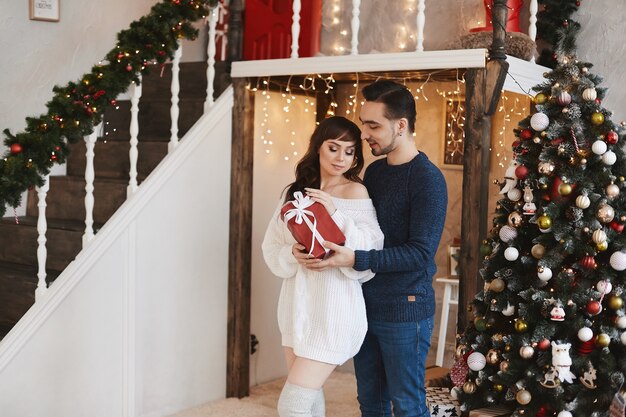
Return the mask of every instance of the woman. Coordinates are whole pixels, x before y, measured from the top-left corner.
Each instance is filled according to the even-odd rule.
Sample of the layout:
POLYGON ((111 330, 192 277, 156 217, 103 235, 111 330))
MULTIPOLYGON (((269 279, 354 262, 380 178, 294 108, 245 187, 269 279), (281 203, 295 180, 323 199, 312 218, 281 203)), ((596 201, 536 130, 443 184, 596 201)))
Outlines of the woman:
POLYGON ((306 416, 321 417, 325 416, 322 386, 337 365, 342 364, 357 353, 363 341, 367 328, 365 306, 360 284, 372 278, 374 274, 369 271, 356 271, 351 268, 332 268, 322 271, 311 271, 299 264, 295 257, 306 249, 296 242, 280 217, 280 208, 286 202, 293 199, 294 192, 306 192, 311 199, 322 204, 345 235, 346 246, 365 250, 382 248, 384 238, 377 221, 375 211, 366 189, 358 176, 364 164, 359 127, 344 117, 331 117, 322 121, 312 134, 307 152, 296 166, 296 180, 288 186, 284 201, 279 206, 269 224, 262 246, 264 258, 271 271, 283 279, 278 306, 278 319, 288 370, 288 378, 279 398, 278 409, 280 417, 306 416))

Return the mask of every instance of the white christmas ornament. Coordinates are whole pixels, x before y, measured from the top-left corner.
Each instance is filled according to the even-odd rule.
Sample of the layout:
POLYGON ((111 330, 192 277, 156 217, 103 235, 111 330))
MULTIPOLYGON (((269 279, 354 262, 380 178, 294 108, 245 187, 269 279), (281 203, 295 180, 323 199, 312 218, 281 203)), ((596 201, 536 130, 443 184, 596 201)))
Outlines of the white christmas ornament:
POLYGON ((626 252, 620 251, 616 252, 614 252, 611 256, 609 262, 612 268, 616 270, 617 271, 621 271, 626 270, 626 252))
POLYGON ((568 411, 564 410, 557 414, 557 417, 573 417, 572 413, 568 411))
POLYGON ((531 118, 530 123, 531 127, 536 131, 542 131, 546 129, 548 127, 549 123, 549 119, 547 115, 543 113, 539 112, 534 114, 531 118))
POLYGON ((500 229, 499 234, 500 239, 504 242, 508 242, 512 240, 516 237, 517 237, 517 230, 511 226, 505 225, 500 229))
POLYGON ((585 209, 589 207, 590 205, 590 200, 588 196, 584 194, 579 196, 576 199, 576 205, 578 208, 585 209))
POLYGON ((467 359, 467 364, 470 369, 474 371, 479 371, 483 369, 485 367, 486 363, 486 358, 482 353, 478 352, 472 352, 467 359))
POLYGON ((626 332, 623 332, 620 337, 621 342, 625 345, 626 345, 626 332))
POLYGON ((450 395, 452 399, 457 400, 458 400, 459 396, 459 391, 460 391, 458 387, 453 387, 450 391, 450 395))
POLYGON ((519 250, 514 247, 508 247, 504 252, 504 257, 509 261, 514 261, 518 259, 519 255, 519 250))
POLYGON ((507 196, 509 199, 510 200, 515 202, 520 200, 522 193, 518 188, 512 188, 507 192, 507 196))
POLYGON ((609 150, 602 155, 602 162, 606 165, 611 166, 616 163, 617 158, 616 154, 612 151, 609 150))
POLYGON ((596 99, 597 97, 597 93, 595 89, 596 88, 588 88, 584 90, 582 94, 583 99, 587 101, 592 101, 596 99))
POLYGON ((538 270, 538 278, 542 281, 546 282, 550 280, 551 279, 553 274, 551 269, 547 267, 540 267, 538 270))
POLYGON ((509 317, 513 315, 515 312, 515 307, 512 305, 508 303, 506 308, 502 310, 502 314, 505 316, 509 317))
POLYGON ((604 280, 600 280, 596 285, 596 287, 599 292, 603 294, 607 294, 611 292, 612 290, 612 284, 608 281, 604 280))
POLYGON ((626 316, 621 316, 617 319, 616 324, 617 328, 622 329, 626 329, 626 316))
POLYGON ((582 342, 586 342, 592 339, 593 337, 593 330, 587 327, 582 327, 578 332, 578 337, 582 342))
POLYGON ((601 229, 598 229, 593 232, 592 236, 592 240, 597 244, 604 242, 607 240, 607 236, 605 232, 601 229))
POLYGON ((608 148, 606 143, 604 141, 600 140, 596 140, 592 145, 592 152, 597 155, 602 155, 606 152, 608 148))

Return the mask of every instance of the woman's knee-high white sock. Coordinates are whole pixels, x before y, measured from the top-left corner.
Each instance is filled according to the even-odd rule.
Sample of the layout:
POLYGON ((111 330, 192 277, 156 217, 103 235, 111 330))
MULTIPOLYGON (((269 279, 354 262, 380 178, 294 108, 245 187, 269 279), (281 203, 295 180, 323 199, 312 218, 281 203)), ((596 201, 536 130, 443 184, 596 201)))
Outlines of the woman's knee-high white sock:
POLYGON ((311 412, 312 417, 325 417, 325 398, 324 394, 323 389, 319 389, 316 397, 312 407, 312 414, 311 412))
POLYGON ((320 390, 311 389, 292 384, 286 382, 280 395, 277 409, 280 417, 312 417, 312 412, 313 404, 319 395, 320 390))

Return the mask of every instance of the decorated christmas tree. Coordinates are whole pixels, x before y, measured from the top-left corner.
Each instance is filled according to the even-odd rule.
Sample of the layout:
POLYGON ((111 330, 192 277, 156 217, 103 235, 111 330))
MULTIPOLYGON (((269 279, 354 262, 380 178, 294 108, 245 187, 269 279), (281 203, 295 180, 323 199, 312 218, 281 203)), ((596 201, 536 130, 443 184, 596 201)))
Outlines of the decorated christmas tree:
POLYGON ((486 260, 480 272, 485 287, 469 305, 473 320, 459 339, 451 376, 463 409, 468 410, 496 404, 509 405, 513 416, 608 416, 611 405, 623 415, 624 405, 620 392, 626 387, 626 317, 624 307, 626 280, 626 161, 621 135, 622 128, 611 121, 611 113, 601 106, 606 90, 597 86, 602 80, 591 72, 592 65, 576 59, 574 41, 580 26, 573 24, 561 28, 561 38, 556 49, 558 66, 545 75, 546 82, 534 88, 536 112, 520 122, 513 145, 514 159, 500 193, 492 228, 480 251, 486 260))

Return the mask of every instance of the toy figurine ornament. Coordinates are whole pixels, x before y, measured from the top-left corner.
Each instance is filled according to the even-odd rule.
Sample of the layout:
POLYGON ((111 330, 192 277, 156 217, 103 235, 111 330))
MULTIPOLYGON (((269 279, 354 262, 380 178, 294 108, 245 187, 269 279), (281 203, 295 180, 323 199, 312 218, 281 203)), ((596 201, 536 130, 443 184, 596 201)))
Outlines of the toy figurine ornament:
POLYGON ((534 202, 533 201, 533 193, 531 188, 528 185, 524 187, 524 191, 523 198, 525 202, 523 206, 523 213, 526 215, 534 215, 536 211, 536 206, 534 202))
POLYGON ((562 343, 558 344, 552 341, 552 365, 557 369, 559 381, 564 382, 573 383, 573 379, 576 376, 570 371, 570 367, 572 364, 572 360, 569 354, 571 343, 562 343))
POLYGON ((560 381, 558 378, 558 373, 555 367, 551 366, 544 376, 544 380, 539 383, 543 386, 550 389, 555 388, 560 385, 560 381))
POLYGON ((504 174, 505 183, 501 190, 500 190, 499 194, 507 194, 510 190, 514 189, 517 183, 517 178, 515 174, 515 171, 519 164, 515 159, 512 159, 504 174))
POLYGON ((582 377, 579 377, 579 379, 583 385, 589 389, 594 389, 598 386, 595 385, 596 375, 596 370, 590 362, 589 365, 589 369, 588 371, 584 373, 582 377))

